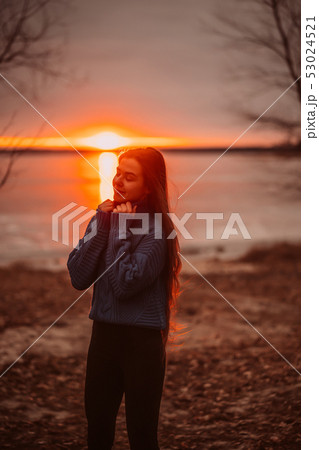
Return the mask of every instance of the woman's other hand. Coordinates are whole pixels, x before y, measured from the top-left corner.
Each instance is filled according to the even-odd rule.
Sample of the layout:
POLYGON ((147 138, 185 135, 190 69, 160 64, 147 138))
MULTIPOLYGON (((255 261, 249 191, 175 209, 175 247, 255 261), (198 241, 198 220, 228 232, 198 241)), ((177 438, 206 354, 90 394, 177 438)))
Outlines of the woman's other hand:
POLYGON ((113 208, 113 212, 118 213, 122 213, 120 212, 127 213, 135 213, 136 211, 137 205, 136 205, 132 208, 131 202, 127 201, 129 202, 118 204, 117 207, 113 208))
POLYGON ((108 199, 98 205, 98 209, 102 211, 102 212, 106 212, 111 211, 113 210, 113 206, 114 202, 112 200, 108 199))

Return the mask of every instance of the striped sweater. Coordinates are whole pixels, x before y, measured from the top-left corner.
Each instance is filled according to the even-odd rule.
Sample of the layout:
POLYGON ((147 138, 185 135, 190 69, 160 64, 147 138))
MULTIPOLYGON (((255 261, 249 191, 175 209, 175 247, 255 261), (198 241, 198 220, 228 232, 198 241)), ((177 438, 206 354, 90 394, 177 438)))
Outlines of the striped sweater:
POLYGON ((135 228, 141 228, 141 220, 135 219, 130 214, 125 226, 126 236, 125 240, 119 233, 119 215, 124 213, 103 212, 98 209, 90 221, 83 237, 69 255, 67 265, 73 287, 79 290, 85 290, 94 283, 89 318, 98 321, 139 326, 157 329, 164 329, 166 325, 165 309, 167 300, 166 283, 167 274, 166 270, 167 244, 164 229, 162 238, 155 238, 155 217, 144 200, 132 203, 132 206, 137 205, 136 213, 143 212, 149 212, 149 229, 147 234, 134 234, 131 230, 135 228))

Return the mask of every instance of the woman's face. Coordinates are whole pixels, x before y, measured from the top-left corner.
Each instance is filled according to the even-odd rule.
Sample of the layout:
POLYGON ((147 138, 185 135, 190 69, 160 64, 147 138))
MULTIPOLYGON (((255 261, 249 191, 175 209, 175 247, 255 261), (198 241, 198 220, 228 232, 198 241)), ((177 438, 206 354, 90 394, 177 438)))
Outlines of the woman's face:
POLYGON ((117 166, 117 170, 116 174, 113 179, 113 188, 116 188, 117 190, 114 189, 114 200, 119 202, 124 203, 128 201, 133 202, 140 200, 148 191, 144 184, 144 180, 142 171, 142 167, 139 162, 135 159, 131 158, 123 157, 117 166), (117 192, 118 191, 126 198, 124 198, 117 192))

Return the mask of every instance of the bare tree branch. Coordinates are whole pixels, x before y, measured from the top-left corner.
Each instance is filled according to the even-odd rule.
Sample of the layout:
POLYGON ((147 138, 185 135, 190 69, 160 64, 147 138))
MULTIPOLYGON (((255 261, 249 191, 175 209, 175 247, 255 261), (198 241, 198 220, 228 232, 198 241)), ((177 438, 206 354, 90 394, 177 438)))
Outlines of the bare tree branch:
MULTIPOLYGON (((18 67, 25 67, 40 71, 44 70, 47 63, 52 65, 53 59, 61 56, 63 49, 61 45, 65 36, 57 32, 64 26, 60 15, 58 18, 54 8, 64 8, 68 6, 66 0, 26 0, 20 1, 0 0, 0 69, 9 72, 18 67)), ((58 74, 60 69, 54 71, 58 74)))
MULTIPOLYGON (((10 140, 9 145, 5 148, 1 149, 1 151, 4 155, 8 155, 9 160, 3 174, 0 171, 0 189, 6 184, 12 171, 13 165, 15 160, 23 155, 23 150, 22 152, 19 145, 22 139, 16 136, 12 136, 10 140)), ((44 121, 39 128, 37 134, 34 136, 29 145, 31 146, 35 143, 38 136, 39 136, 46 125, 44 121)), ((14 112, 11 117, 9 122, 7 124, 2 130, 1 135, 3 136, 12 124, 16 112, 14 112)))
MULTIPOLYGON (((0 72, 5 72, 7 76, 25 69, 38 73, 44 76, 57 77, 64 77, 63 66, 60 62, 64 51, 65 35, 60 32, 64 27, 62 10, 70 7, 71 2, 64 0, 0 0, 0 72)), ((8 155, 9 160, 4 172, 0 174, 0 188, 4 186, 12 172, 13 162, 24 152, 18 149, 21 143, 17 135, 13 135, 7 147, 2 149, 2 155, 8 155)), ((1 131, 2 137, 12 125, 15 112, 1 131)), ((31 146, 45 124, 44 122, 37 135, 32 141, 31 146)))
MULTIPOLYGON (((237 82, 240 78, 253 81, 250 83, 245 83, 250 90, 255 89, 256 95, 263 95, 265 86, 272 90, 285 89, 300 77, 300 2, 296 0, 243 0, 239 2, 226 0, 233 13, 225 9, 225 2, 222 3, 223 8, 212 12, 211 16, 200 18, 200 23, 204 31, 219 38, 219 47, 228 50, 231 55, 235 56, 240 55, 244 61, 243 65, 238 63, 235 70, 230 70, 229 77, 237 82)), ((299 121, 289 117, 289 114, 299 114, 301 99, 301 80, 299 79, 291 89, 295 96, 296 108, 289 111, 286 118, 278 117, 271 112, 262 118, 261 122, 276 128, 299 131, 300 126, 299 121)), ((259 116, 251 111, 250 113, 242 109, 241 113, 243 117, 255 119, 259 116)))
MULTIPOLYGON (((271 5, 276 26, 281 38, 282 44, 284 51, 284 59, 291 75, 292 81, 296 80, 300 74, 295 71, 295 68, 293 64, 292 55, 291 43, 285 31, 279 9, 280 3, 283 5, 286 3, 284 1, 276 0, 271 0, 271 5)), ((299 79, 295 84, 298 96, 299 103, 301 101, 301 80, 299 79)))

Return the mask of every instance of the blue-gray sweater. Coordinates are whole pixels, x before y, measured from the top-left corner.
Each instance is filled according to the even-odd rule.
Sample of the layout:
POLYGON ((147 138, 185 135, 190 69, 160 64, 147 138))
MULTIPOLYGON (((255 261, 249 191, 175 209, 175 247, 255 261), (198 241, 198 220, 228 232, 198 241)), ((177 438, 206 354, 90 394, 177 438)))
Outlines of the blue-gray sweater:
MULTIPOLYGON (((166 285, 166 270, 167 244, 164 229, 162 239, 155 238, 154 214, 149 212, 149 234, 133 234, 130 228, 141 228, 141 221, 133 218, 127 221, 125 239, 121 238, 119 231, 119 217, 121 213, 103 212, 98 209, 90 221, 83 237, 69 255, 67 265, 73 287, 79 290, 84 290, 94 283, 92 300, 89 315, 90 319, 106 322, 139 326, 157 329, 164 329, 166 325, 165 309, 167 300, 166 285), (84 238, 92 231, 93 221, 96 221, 97 230, 94 236, 85 242, 84 238), (104 275, 99 277, 104 271, 104 275)), ((149 211, 148 204, 142 201, 132 203, 132 206, 137 205, 136 213, 149 211)))

